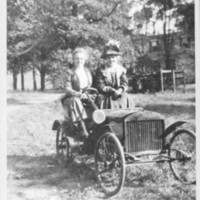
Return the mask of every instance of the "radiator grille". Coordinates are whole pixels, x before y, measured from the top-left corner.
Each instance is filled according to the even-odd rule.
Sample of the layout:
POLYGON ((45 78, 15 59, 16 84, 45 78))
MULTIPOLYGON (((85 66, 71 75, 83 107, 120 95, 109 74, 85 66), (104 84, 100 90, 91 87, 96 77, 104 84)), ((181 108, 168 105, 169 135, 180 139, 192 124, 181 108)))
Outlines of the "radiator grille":
POLYGON ((125 137, 126 149, 127 152, 138 152, 150 150, 154 151, 155 150, 161 150, 162 148, 163 143, 161 139, 159 139, 159 136, 162 134, 163 130, 163 121, 161 120, 148 121, 150 120, 146 121, 129 121, 125 123, 126 135, 125 137))

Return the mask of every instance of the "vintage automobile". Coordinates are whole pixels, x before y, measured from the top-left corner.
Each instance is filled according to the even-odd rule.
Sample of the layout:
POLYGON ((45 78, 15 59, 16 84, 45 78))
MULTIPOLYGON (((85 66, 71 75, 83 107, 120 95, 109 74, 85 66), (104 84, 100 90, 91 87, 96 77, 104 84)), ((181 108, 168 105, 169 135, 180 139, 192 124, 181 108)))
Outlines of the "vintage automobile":
MULTIPOLYGON (((175 178, 185 183, 192 184, 196 182, 195 165, 196 165, 195 142, 195 134, 191 131, 180 127, 187 122, 183 121, 178 121, 165 128, 165 120, 163 116, 157 113, 145 110, 143 108, 123 109, 112 110, 108 109, 102 110, 98 109, 97 107, 88 95, 88 101, 89 103, 84 106, 92 105, 94 109, 91 113, 91 117, 85 122, 90 136, 85 140, 81 140, 78 135, 78 131, 70 121, 60 120, 55 120, 52 127, 53 130, 57 131, 56 142, 57 159, 59 164, 63 167, 66 167, 68 163, 72 161, 76 155, 94 155, 95 173, 101 189, 107 196, 112 196, 118 193, 124 185, 126 166, 131 165, 158 162, 164 162, 169 163, 170 168, 175 178)), ((96 90, 92 89, 93 93, 96 90)))

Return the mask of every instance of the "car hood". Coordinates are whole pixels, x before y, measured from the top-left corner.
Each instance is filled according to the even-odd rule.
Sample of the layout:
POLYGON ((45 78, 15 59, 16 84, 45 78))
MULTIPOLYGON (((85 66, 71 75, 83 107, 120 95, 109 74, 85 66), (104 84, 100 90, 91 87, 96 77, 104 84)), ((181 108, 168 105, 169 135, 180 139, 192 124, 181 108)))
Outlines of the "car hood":
POLYGON ((164 116, 158 113, 150 111, 144 110, 145 109, 138 107, 140 108, 136 108, 118 109, 106 109, 102 110, 105 114, 108 121, 113 121, 113 120, 117 122, 121 122, 125 120, 126 121, 134 121, 151 120, 164 120, 164 116))

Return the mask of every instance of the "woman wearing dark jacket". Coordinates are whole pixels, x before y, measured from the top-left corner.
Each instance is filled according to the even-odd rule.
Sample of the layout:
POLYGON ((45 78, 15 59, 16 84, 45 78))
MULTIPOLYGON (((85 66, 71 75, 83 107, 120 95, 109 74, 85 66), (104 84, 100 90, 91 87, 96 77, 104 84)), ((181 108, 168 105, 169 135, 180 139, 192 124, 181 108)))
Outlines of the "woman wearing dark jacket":
POLYGON ((105 59, 105 64, 98 69, 97 72, 97 79, 96 81, 97 87, 99 91, 103 96, 103 97, 100 104, 100 108, 105 109, 113 109, 134 107, 134 106, 133 102, 130 102, 128 95, 126 92, 128 88, 128 81, 126 75, 126 70, 123 66, 119 64, 118 59, 119 56, 121 55, 118 43, 114 41, 110 41, 105 47, 104 51, 101 58, 105 59))
POLYGON ((67 74, 65 88, 65 95, 61 98, 62 103, 65 113, 65 118, 70 120, 76 125, 80 128, 80 135, 84 137, 88 137, 88 133, 83 120, 87 118, 87 114, 85 108, 83 107, 82 100, 87 99, 86 94, 82 93, 83 89, 88 88, 90 88, 92 84, 92 76, 89 69, 85 67, 85 63, 87 59, 88 56, 86 51, 82 48, 77 48, 73 53, 73 67, 67 71, 67 74))

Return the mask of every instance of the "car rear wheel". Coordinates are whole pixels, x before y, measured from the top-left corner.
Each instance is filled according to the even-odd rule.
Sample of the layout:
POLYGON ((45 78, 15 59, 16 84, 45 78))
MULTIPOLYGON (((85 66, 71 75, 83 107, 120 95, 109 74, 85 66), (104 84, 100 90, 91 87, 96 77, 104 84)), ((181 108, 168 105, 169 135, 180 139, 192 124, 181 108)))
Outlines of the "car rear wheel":
POLYGON ((196 181, 196 173, 195 169, 196 165, 196 138, 194 133, 188 130, 184 129, 179 129, 181 130, 176 131, 172 137, 170 141, 170 147, 168 152, 170 159, 170 160, 169 164, 172 172, 175 178, 180 181, 186 183, 195 183, 196 181))
POLYGON ((108 132, 102 135, 97 142, 97 144, 95 150, 95 170, 97 179, 102 190, 107 196, 112 196, 119 192, 122 187, 123 187, 125 176, 125 163, 124 152, 120 142, 116 136, 112 133, 108 132))

